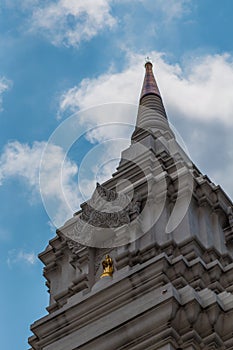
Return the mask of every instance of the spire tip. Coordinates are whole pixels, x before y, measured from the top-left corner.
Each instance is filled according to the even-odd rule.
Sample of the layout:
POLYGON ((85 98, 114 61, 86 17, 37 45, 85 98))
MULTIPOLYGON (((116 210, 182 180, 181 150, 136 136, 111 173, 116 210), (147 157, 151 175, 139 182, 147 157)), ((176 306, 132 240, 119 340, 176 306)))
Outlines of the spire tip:
POLYGON ((145 76, 141 93, 140 100, 140 102, 142 98, 147 95, 156 95, 160 97, 161 97, 156 81, 153 72, 153 65, 151 60, 150 57, 147 56, 145 59, 146 63, 145 64, 145 70, 146 68, 145 76))
POLYGON ((145 66, 146 68, 147 64, 151 64, 149 65, 153 66, 151 58, 148 56, 145 58, 145 66))

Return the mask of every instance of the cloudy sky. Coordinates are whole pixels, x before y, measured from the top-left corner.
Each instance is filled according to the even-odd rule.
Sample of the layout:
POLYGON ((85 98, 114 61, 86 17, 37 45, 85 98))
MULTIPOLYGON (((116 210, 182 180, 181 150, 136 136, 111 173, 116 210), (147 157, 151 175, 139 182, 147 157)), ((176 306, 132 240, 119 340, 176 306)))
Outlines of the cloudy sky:
POLYGON ((91 192, 96 180, 101 181, 112 173, 120 153, 127 145, 135 119, 136 108, 144 75, 145 56, 150 56, 170 122, 176 128, 196 165, 216 183, 221 185, 228 195, 233 199, 233 47, 232 0, 215 1, 211 0, 60 0, 0 0, 0 194, 1 198, 0 239, 1 244, 0 263, 2 286, 0 291, 1 313, 1 340, 2 348, 10 350, 22 350, 27 348, 27 338, 30 334, 29 325, 46 313, 45 308, 48 304, 48 296, 42 275, 42 266, 37 257, 55 233, 55 226, 62 224, 91 192), (69 125, 69 135, 63 133, 64 126, 69 125), (62 166, 62 179, 58 176, 62 166), (75 113, 75 119, 69 118, 75 113))

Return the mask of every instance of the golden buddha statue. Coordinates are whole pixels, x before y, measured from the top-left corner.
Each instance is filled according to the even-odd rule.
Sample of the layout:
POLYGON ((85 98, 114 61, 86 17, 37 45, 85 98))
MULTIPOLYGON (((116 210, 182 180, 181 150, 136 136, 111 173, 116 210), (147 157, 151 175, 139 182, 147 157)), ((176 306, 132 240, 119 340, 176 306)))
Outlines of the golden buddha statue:
POLYGON ((114 269, 113 262, 112 258, 108 255, 106 255, 106 256, 102 263, 103 269, 103 271, 101 275, 101 278, 106 277, 112 277, 114 269))

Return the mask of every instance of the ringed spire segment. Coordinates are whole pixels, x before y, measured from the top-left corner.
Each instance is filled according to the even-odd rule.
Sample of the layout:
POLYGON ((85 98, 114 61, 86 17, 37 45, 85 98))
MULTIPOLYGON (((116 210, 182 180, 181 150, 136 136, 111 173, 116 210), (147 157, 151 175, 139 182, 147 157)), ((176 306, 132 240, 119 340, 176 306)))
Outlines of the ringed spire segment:
POLYGON ((147 56, 146 60, 145 67, 146 70, 143 84, 141 93, 140 100, 145 96, 150 95, 156 95, 160 97, 161 98, 160 92, 157 85, 153 72, 153 65, 150 59, 147 56))

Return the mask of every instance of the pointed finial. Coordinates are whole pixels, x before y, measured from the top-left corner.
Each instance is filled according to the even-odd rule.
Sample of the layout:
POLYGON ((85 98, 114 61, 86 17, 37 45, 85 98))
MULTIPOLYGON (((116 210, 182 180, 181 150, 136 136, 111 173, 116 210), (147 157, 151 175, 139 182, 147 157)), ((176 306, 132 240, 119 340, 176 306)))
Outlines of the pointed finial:
POLYGON ((101 278, 106 277, 112 277, 114 269, 113 262, 112 258, 108 255, 106 255, 106 256, 102 263, 103 269, 103 271, 101 275, 101 278))
POLYGON ((150 57, 148 55, 145 59, 145 61, 146 63, 144 64, 150 63, 152 64, 152 61, 150 57))

